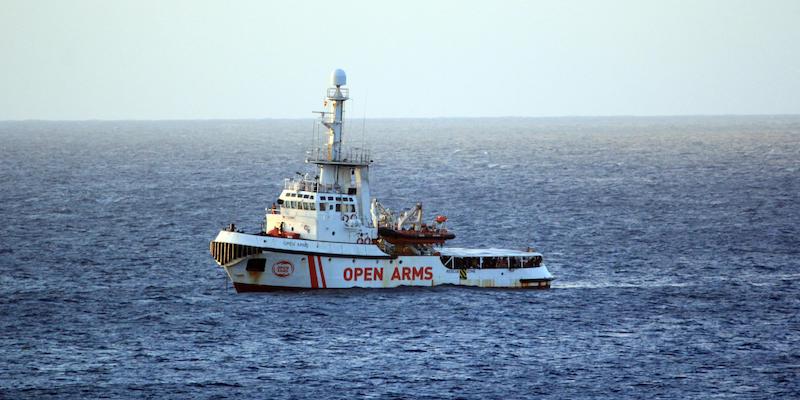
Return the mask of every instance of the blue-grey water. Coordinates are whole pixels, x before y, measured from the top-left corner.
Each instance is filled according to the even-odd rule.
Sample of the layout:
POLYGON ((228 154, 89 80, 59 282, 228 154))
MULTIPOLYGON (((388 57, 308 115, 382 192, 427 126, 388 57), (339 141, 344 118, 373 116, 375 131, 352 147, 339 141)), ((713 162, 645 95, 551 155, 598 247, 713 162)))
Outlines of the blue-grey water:
POLYGON ((307 169, 301 160, 311 141, 311 120, 136 122, 2 122, 0 132, 0 398, 498 398, 592 399, 597 398, 799 398, 800 388, 800 117, 771 117, 389 120, 354 122, 346 140, 367 143, 376 161, 372 170, 373 194, 393 209, 423 202, 429 215, 445 214, 458 236, 453 245, 522 248, 531 245, 542 252, 557 280, 549 291, 491 290, 456 288, 329 291, 236 295, 208 253, 208 241, 228 222, 255 231, 286 177, 307 169))

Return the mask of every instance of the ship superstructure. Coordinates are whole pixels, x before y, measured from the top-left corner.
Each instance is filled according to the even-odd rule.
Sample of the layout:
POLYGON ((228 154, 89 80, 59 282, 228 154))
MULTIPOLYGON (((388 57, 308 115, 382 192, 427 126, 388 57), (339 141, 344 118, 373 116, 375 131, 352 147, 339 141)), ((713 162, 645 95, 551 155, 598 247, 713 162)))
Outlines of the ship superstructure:
POLYGON ((487 287, 520 287, 547 288, 553 278, 542 261, 542 256, 539 252, 490 249, 458 249, 442 247, 446 241, 456 236, 445 227, 447 218, 439 215, 427 224, 424 220, 422 203, 403 213, 394 213, 371 197, 369 179, 370 153, 362 148, 343 146, 344 106, 349 97, 344 71, 338 69, 332 72, 324 103, 325 110, 319 112, 319 122, 326 130, 324 142, 307 152, 306 162, 316 166, 316 175, 307 174, 285 179, 283 189, 274 204, 267 209, 263 229, 256 233, 239 232, 233 224, 220 232, 210 245, 212 256, 225 270, 239 292, 284 289, 350 288, 355 287, 384 288, 402 286, 431 286, 445 284, 487 287))

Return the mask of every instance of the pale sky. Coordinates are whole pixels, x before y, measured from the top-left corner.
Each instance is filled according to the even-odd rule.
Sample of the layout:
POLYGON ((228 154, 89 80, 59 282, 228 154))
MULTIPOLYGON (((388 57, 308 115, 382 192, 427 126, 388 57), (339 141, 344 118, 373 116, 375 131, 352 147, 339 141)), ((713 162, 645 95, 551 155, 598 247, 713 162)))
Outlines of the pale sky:
POLYGON ((366 103, 366 117, 459 117, 729 114, 800 114, 800 0, 776 1, 376 1, 70 1, 0 0, 0 119, 202 119, 225 118, 311 118, 310 110, 319 110, 331 69, 344 68, 353 99, 349 116, 361 118, 366 103))

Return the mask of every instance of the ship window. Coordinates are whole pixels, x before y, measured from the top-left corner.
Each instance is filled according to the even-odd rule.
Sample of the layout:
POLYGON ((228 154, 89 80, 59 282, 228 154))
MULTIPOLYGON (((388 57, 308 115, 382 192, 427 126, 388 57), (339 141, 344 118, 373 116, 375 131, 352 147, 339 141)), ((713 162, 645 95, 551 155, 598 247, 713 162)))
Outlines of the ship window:
POLYGON ((336 197, 335 199, 336 201, 340 201, 343 199, 340 197, 336 197))
POLYGON ((472 269, 480 267, 480 257, 463 257, 461 258, 455 258, 455 264, 457 269, 467 268, 472 269))
POLYGON ((310 210, 316 210, 316 206, 315 203, 311 203, 309 204, 310 206, 310 210))
POLYGON ((329 196, 328 195, 327 200, 331 200, 331 201, 335 199, 331 196, 329 196))
POLYGON ((308 199, 306 198, 309 198, 309 195, 305 194, 301 197, 308 199))
POLYGON ((341 212, 341 204, 338 204, 338 202, 335 206, 337 212, 341 212))
POLYGON ((309 203, 305 202, 303 202, 302 205, 302 209, 305 210, 309 210, 309 203))
POLYGON ((265 265, 266 259, 259 259, 253 258, 255 259, 249 259, 247 263, 246 268, 247 271, 260 272, 264 272, 265 270, 265 265))
POLYGON ((355 212, 355 206, 353 205, 349 205, 349 211, 351 212, 355 212))
POLYGON ((327 204, 328 203, 320 203, 320 210, 323 211, 327 210, 328 209, 327 204))

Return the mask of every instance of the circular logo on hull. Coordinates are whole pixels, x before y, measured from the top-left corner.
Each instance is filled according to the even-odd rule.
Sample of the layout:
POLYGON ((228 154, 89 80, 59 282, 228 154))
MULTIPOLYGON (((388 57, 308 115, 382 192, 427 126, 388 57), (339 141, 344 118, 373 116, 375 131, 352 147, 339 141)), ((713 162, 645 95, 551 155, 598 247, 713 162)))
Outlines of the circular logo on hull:
POLYGON ((291 275, 294 271, 294 267, 292 263, 287 260, 282 260, 273 264, 272 269, 273 274, 279 277, 287 277, 291 275))

